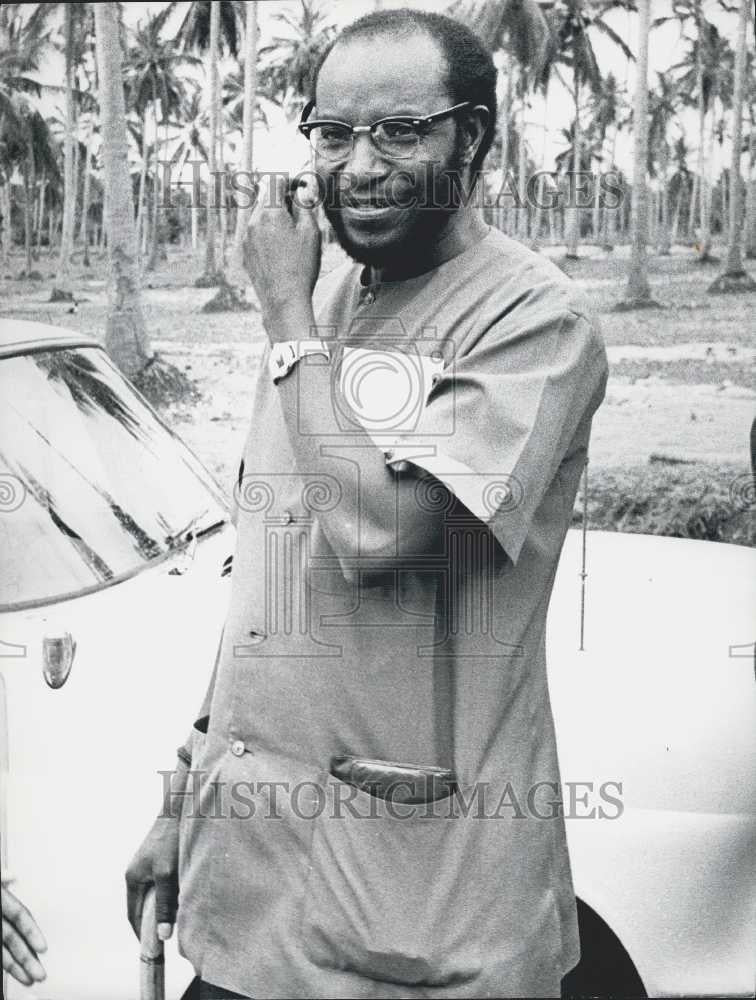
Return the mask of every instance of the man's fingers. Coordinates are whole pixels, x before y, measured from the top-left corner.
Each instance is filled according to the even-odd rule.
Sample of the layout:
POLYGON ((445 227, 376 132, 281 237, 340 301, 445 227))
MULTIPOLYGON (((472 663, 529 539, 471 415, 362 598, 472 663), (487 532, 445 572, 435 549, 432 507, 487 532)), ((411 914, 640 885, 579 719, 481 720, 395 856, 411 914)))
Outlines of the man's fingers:
POLYGON ((140 938, 142 913, 145 895, 147 891, 150 887, 152 883, 138 882, 131 880, 128 873, 126 877, 127 891, 127 912, 128 920, 137 937, 140 938))
POLYGON ((288 176, 278 173, 264 173, 260 179, 258 196, 249 219, 249 227, 255 228, 266 215, 269 220, 282 217, 281 212, 286 218, 290 216, 286 205, 290 203, 289 181, 288 176), (275 215, 269 215, 272 211, 275 215))
POLYGON ((289 177, 276 172, 269 176, 269 190, 271 198, 268 203, 268 207, 279 209, 286 211, 286 197, 288 194, 289 177))
MULTIPOLYGON (((42 981, 45 977, 44 969, 38 960, 34 951, 30 948, 27 940, 5 918, 3 924, 3 964, 6 969, 6 955, 8 959, 9 964, 18 966, 28 978, 28 980, 22 980, 27 986, 30 981, 42 981)), ((15 972, 8 968, 7 970, 18 978, 15 972)))
POLYGON ((155 916, 157 925, 166 924, 172 925, 175 921, 178 901, 178 879, 176 871, 175 872, 155 874, 155 916))
POLYGON ((28 943, 35 952, 43 952, 48 948, 45 939, 30 912, 9 890, 2 889, 2 909, 4 924, 3 940, 5 937, 5 928, 10 925, 14 926, 17 931, 28 943))
POLYGON ((27 986, 32 984, 33 980, 26 972, 22 966, 14 959, 7 947, 3 944, 2 951, 2 969, 23 985, 27 986))

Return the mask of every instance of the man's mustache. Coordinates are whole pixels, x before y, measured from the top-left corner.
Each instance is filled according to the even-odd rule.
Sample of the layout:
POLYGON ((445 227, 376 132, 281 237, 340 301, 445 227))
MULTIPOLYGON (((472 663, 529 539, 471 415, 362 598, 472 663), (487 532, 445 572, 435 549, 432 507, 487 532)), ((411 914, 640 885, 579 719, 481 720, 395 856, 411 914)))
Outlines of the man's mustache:
POLYGON ((320 178, 320 185, 324 196, 323 200, 325 211, 339 212, 346 208, 384 208, 393 207, 401 209, 415 208, 445 210, 456 209, 472 190, 470 182, 455 164, 442 165, 436 162, 424 164, 421 169, 401 170, 387 177, 373 178, 341 171, 320 178))

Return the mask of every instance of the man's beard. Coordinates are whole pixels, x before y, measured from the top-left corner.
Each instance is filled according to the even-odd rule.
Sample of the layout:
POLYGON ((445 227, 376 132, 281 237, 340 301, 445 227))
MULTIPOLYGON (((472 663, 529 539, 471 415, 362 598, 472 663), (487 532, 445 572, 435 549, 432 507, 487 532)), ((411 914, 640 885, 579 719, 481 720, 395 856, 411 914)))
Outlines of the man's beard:
POLYGON ((404 265, 416 262, 423 248, 432 246, 450 223, 460 206, 460 192, 463 199, 469 193, 462 182, 464 161, 461 144, 457 143, 449 160, 440 168, 433 169, 429 164, 429 181, 421 191, 416 187, 412 194, 417 200, 417 204, 404 210, 415 214, 411 224, 402 233, 399 239, 383 246, 369 246, 355 240, 347 230, 340 208, 339 192, 329 185, 323 209, 340 245, 349 256, 358 263, 378 269, 389 267, 393 270, 401 270, 404 265))

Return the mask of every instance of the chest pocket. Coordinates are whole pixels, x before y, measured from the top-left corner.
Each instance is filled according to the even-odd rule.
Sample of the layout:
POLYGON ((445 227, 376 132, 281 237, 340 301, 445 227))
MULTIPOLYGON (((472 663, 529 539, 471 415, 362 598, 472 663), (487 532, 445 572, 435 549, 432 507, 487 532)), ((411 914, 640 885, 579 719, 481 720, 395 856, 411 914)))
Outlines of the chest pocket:
POLYGON ((340 369, 338 406, 340 421, 352 426, 359 423, 378 444, 389 440, 395 435, 411 433, 415 429, 431 389, 443 371, 444 361, 441 356, 427 355, 411 349, 406 351, 348 346, 344 348, 340 369))

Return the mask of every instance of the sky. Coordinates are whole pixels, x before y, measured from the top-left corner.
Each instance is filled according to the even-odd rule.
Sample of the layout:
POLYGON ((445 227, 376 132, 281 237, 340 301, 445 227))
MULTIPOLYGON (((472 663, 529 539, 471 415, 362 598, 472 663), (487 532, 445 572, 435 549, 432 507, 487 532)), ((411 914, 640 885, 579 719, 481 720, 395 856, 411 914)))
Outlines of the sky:
MULTIPOLYGON (((538 164, 545 162, 547 169, 552 169, 554 156, 566 146, 560 132, 568 127, 574 115, 572 102, 564 86, 557 80, 551 85, 547 105, 539 98, 534 99, 526 117, 526 135, 531 159, 538 164)), ((280 111, 268 104, 269 129, 259 125, 255 133, 255 166, 261 170, 299 170, 307 161, 307 150, 293 123, 287 122, 280 111)), ((686 43, 677 25, 669 24, 652 32, 649 51, 650 83, 654 85, 657 72, 665 72, 683 57, 686 43)), ((593 41, 602 73, 612 71, 619 80, 627 84, 631 101, 636 69, 610 41, 595 32, 593 41)), ((261 47, 269 43, 275 35, 287 32, 275 16, 284 10, 296 14, 297 0, 261 0, 258 9, 261 47)), ((322 7, 336 25, 342 27, 375 7, 373 0, 322 0, 322 7)), ((618 11, 610 14, 607 20, 633 51, 637 51, 637 15, 618 11)), ((704 7, 707 16, 717 24, 723 34, 734 44, 736 18, 721 11, 716 0, 705 0, 704 7)), ((162 9, 165 5, 160 2, 126 2, 124 16, 127 26, 134 27, 148 12, 162 9)), ((620 167, 630 172, 632 159, 632 136, 624 129, 617 139, 616 160, 620 167)), ((683 124, 690 153, 689 165, 694 166, 698 136, 696 114, 691 111, 684 115, 683 124)), ((448 5, 448 0, 407 0, 406 6, 442 12, 448 5)), ((61 81, 62 59, 52 58, 41 77, 46 82, 61 81)), ((713 170, 716 177, 721 165, 729 163, 730 149, 726 142, 721 148, 715 142, 713 170)), ((669 0, 651 0, 651 17, 655 18, 669 13, 669 0)), ((46 112, 62 105, 62 95, 45 98, 46 112)), ((232 160, 241 146, 231 135, 226 155, 232 160)), ((403 4, 382 0, 385 8, 403 4)), ((181 14, 177 14, 175 21, 169 22, 168 29, 178 24, 181 14)), ((205 80, 203 73, 199 71, 198 80, 205 80)), ((233 64, 226 62, 222 70, 233 64)))

